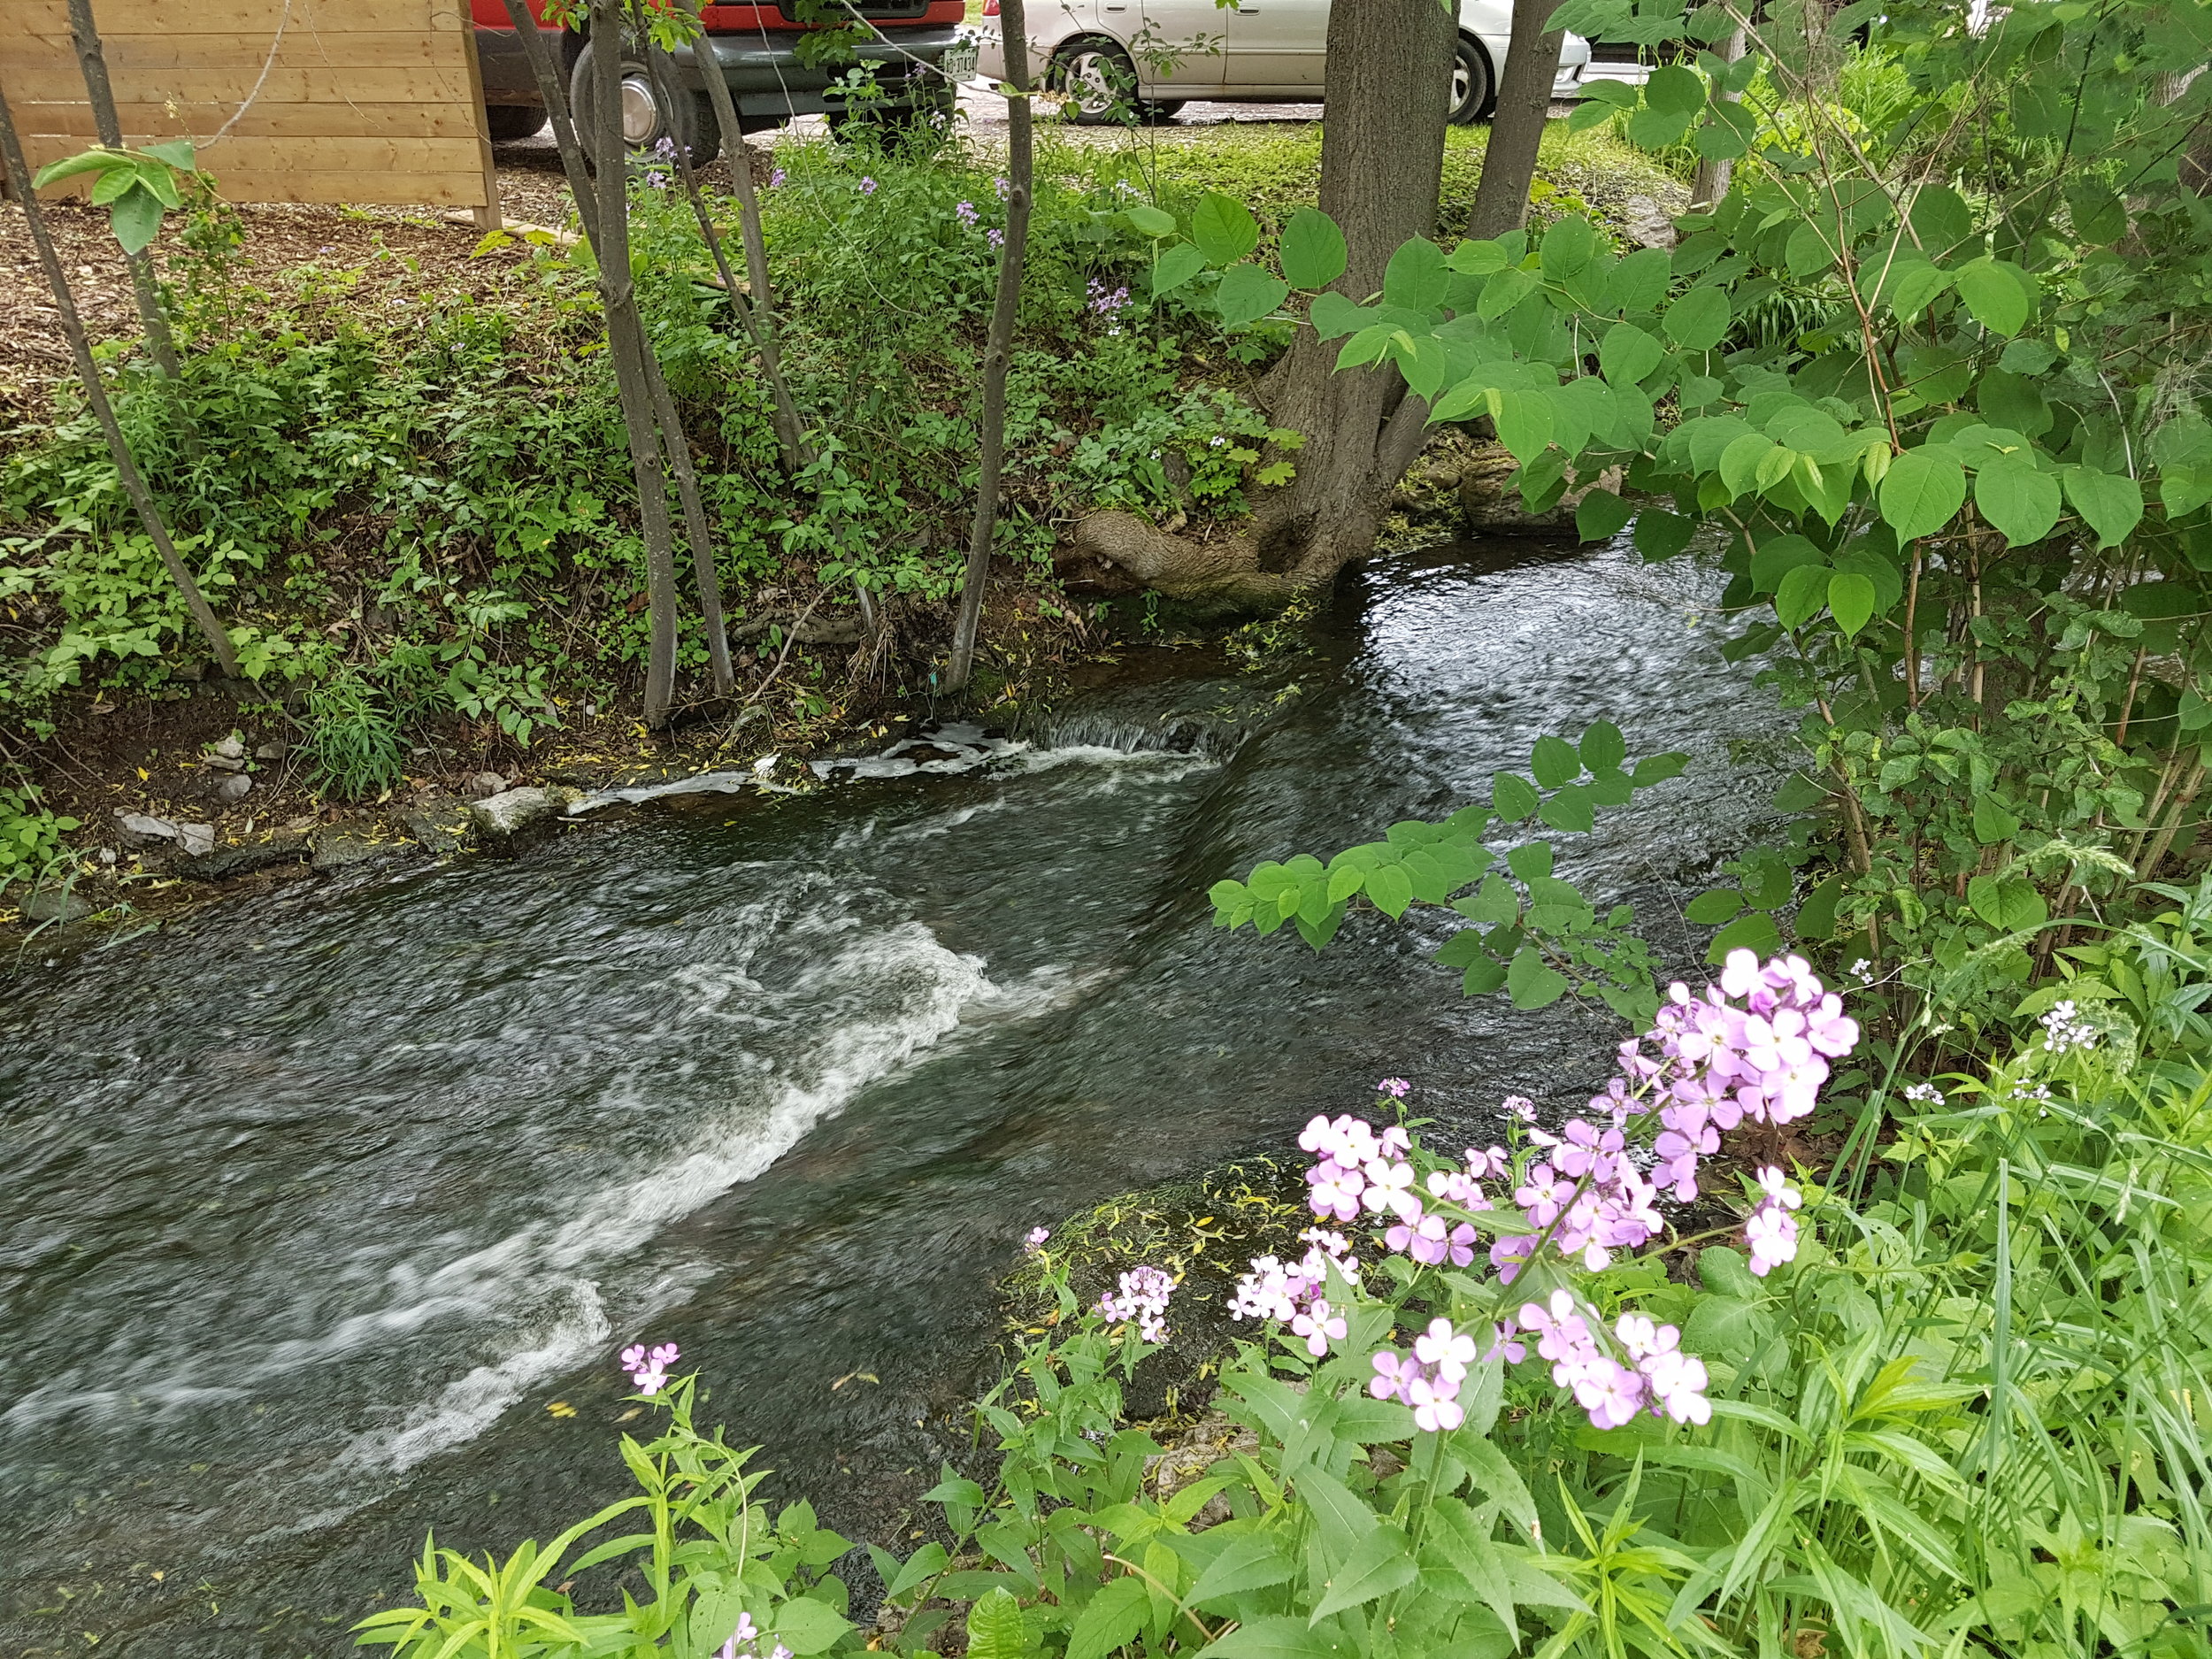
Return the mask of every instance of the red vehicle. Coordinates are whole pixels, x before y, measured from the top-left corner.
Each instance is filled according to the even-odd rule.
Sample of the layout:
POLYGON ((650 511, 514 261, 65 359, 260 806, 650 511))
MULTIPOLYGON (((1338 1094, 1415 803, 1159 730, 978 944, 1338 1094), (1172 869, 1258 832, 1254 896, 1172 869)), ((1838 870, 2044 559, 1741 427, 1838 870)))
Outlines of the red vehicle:
MULTIPOLYGON (((620 66, 621 116, 626 140, 648 148, 665 138, 686 145, 696 162, 710 159, 719 150, 719 134, 704 88, 706 73, 719 73, 729 88, 744 131, 764 129, 805 113, 826 113, 835 126, 848 111, 841 82, 852 66, 808 66, 794 49, 809 25, 798 20, 798 0, 766 4, 709 4, 703 12, 706 38, 672 54, 679 85, 670 109, 657 99, 643 57, 626 40, 620 66)), ((964 39, 964 0, 861 0, 849 12, 872 27, 875 37, 856 48, 857 58, 872 70, 881 96, 868 104, 872 119, 915 119, 953 107, 955 87, 933 68, 964 39)), ((548 118, 527 59, 502 0, 471 0, 491 137, 495 142, 511 142, 535 134, 548 118)), ((598 44, 579 30, 557 30, 557 48, 572 104, 579 103, 595 59, 598 44)), ((541 23, 547 0, 528 0, 531 14, 541 23)))

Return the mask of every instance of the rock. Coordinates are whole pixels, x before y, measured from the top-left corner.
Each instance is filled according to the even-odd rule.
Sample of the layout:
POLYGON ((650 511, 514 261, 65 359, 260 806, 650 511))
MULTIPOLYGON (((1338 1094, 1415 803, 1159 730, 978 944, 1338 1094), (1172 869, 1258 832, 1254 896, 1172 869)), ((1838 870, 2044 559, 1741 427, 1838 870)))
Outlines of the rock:
POLYGON ((312 868, 319 872, 331 872, 395 856, 404 850, 401 843, 376 839, 357 827, 342 825, 314 833, 310 838, 312 868))
POLYGON ((459 802, 434 797, 402 810, 399 818, 411 837, 434 854, 443 855, 457 851, 463 846, 470 822, 470 810, 459 802))
POLYGON ((203 757, 203 764, 209 768, 227 772, 239 772, 243 771, 245 763, 242 757, 225 756, 219 754, 210 754, 203 757))
POLYGON ((252 751, 255 759, 262 761, 275 761, 283 759, 288 753, 288 745, 283 740, 274 740, 257 745, 252 751))
POLYGON ((252 779, 242 772, 224 779, 213 790, 214 798, 224 804, 233 804, 243 799, 252 788, 252 779))
POLYGON ((177 839, 179 832, 176 825, 167 820, 119 810, 115 814, 119 823, 120 841, 127 849, 138 849, 177 839))
POLYGON ((242 763, 245 757, 245 748, 239 735, 235 732, 209 746, 209 758, 242 763))
POLYGON ((561 804, 545 789, 527 787, 508 790, 474 803, 470 808, 471 818, 487 850, 498 856, 511 856, 552 832, 561 804))
POLYGON ((180 857, 170 865, 173 873, 190 880, 211 882, 229 879, 282 864, 299 862, 308 855, 306 838, 294 832, 278 832, 263 841, 221 847, 202 856, 180 857))
POLYGON ((1573 526, 1576 508, 1592 488, 1619 488, 1619 469, 1610 469, 1567 490, 1550 511, 1539 514, 1528 511, 1517 490, 1507 484, 1518 465, 1502 445, 1487 446, 1468 463, 1459 480, 1459 498, 1466 523, 1471 530, 1502 534, 1567 530, 1573 526))
POLYGON ((24 921, 34 924, 69 924, 95 913, 96 906, 68 890, 60 888, 42 888, 24 897, 18 906, 24 921))
POLYGON ((1652 196, 1634 194, 1622 203, 1618 216, 1623 227, 1630 238, 1644 248, 1671 250, 1677 245, 1678 234, 1668 211, 1652 196))
POLYGON ((472 801, 480 801, 500 794, 507 788, 507 780, 496 772, 484 772, 472 775, 463 786, 464 796, 472 801))
POLYGON ((215 829, 211 824, 178 824, 175 828, 178 843, 187 856, 203 856, 211 851, 215 844, 215 829))
MULTIPOLYGON (((1172 1436, 1164 1454, 1146 1460, 1146 1479, 1155 1497, 1164 1502, 1179 1491, 1202 1479, 1212 1464, 1242 1452, 1256 1455, 1259 1446, 1256 1432, 1217 1410, 1207 1413, 1172 1436)), ((1229 1518, 1233 1511, 1218 1494, 1200 1509, 1191 1522, 1191 1530, 1201 1530, 1229 1518)))

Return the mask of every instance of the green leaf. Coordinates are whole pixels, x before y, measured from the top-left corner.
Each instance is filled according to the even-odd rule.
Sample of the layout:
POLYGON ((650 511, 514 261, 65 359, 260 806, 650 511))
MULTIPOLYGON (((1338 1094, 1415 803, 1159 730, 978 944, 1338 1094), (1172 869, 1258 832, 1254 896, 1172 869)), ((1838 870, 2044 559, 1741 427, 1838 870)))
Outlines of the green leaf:
POLYGON ((1125 1575, 1109 1582, 1086 1602, 1070 1633, 1065 1659, 1100 1659, 1133 1641, 1148 1620, 1149 1597, 1143 1579, 1125 1575))
POLYGON ((1476 306, 1477 316, 1486 320, 1494 319, 1509 311, 1541 287, 1541 279, 1534 273, 1516 265, 1500 271, 1486 282, 1476 306))
POLYGON ((1133 229, 1146 238, 1156 240, 1175 234, 1176 221, 1173 216, 1150 204, 1139 204, 1124 210, 1122 216, 1133 229))
POLYGON ((1678 556, 1688 546, 1697 529, 1696 520, 1660 509, 1647 509, 1638 513, 1633 535, 1634 545, 1647 562, 1659 562, 1678 556))
POLYGON ((1283 274, 1294 288, 1310 290, 1323 288, 1343 274, 1348 265, 1347 244, 1342 233, 1332 218, 1312 207, 1301 207, 1291 215, 1279 242, 1279 257, 1283 274))
POLYGON ((2068 466, 2062 474, 2065 495, 2076 511, 2098 535, 2100 547, 2116 546, 2125 540, 2143 517, 2143 498, 2137 480, 2085 466, 2068 466))
POLYGON ((1801 566, 1824 565, 1826 556, 1805 536, 1788 534, 1770 538, 1756 546, 1750 561, 1749 574, 1755 591, 1770 594, 1777 592, 1782 580, 1793 570, 1801 566))
POLYGON ((1989 330, 2010 338, 2026 324, 2030 311, 2030 296, 2015 268, 1985 256, 1961 266, 1955 274, 1955 288, 1973 317, 1989 330))
POLYGON ((1586 216, 1570 213, 1555 222, 1544 234, 1539 249, 1540 263, 1545 278, 1557 283, 1586 269, 1597 251, 1600 239, 1586 216))
POLYGON ((110 205, 129 191, 141 188, 142 181, 135 165, 113 169, 104 173, 92 186, 88 197, 89 203, 96 206, 110 205))
POLYGON ((2014 546, 2034 544, 2047 536, 2062 511, 2060 482, 2023 457, 2006 457, 1978 468, 1974 488, 1976 504, 1984 518, 2014 546))
POLYGON ((1414 898, 1412 881, 1402 864, 1386 864, 1370 871, 1365 880, 1365 890, 1371 901, 1379 909, 1394 918, 1402 918, 1414 898))
POLYGON ((1968 883, 1967 902, 1978 918, 2001 933, 2025 933, 2040 926, 2047 918, 2047 908, 2039 893, 2027 882, 2014 877, 1988 874, 1975 876, 1968 883))
POLYGON ((1548 449, 1555 429, 1550 403, 1540 393, 1508 390, 1500 393, 1494 422, 1499 440, 1525 467, 1548 449))
POLYGON ((1340 1569, 1325 1583, 1325 1593, 1309 1617, 1310 1626, 1348 1608, 1356 1607, 1411 1585, 1419 1576, 1404 1533, 1387 1523, 1374 1529, 1360 1540, 1340 1569))
POLYGON ((35 187, 41 189, 65 180, 94 172, 104 173, 116 169, 129 170, 134 166, 131 159, 119 151, 92 150, 61 159, 39 170, 33 179, 35 187))
POLYGON ((1940 530, 1956 515, 1965 498, 1965 479, 1962 467, 1953 456, 1916 448, 1894 457, 1878 488, 1878 502, 1882 518, 1892 526, 1901 543, 1940 530))
POLYGON ((1793 923, 1793 931, 1799 940, 1817 941, 1833 937, 1837 925, 1837 911, 1844 892, 1844 877, 1832 876, 1817 885, 1801 904, 1793 923))
POLYGON ((1515 1008, 1525 1010, 1545 1007, 1559 1000, 1571 987, 1567 978, 1547 964, 1534 946, 1525 946, 1514 957, 1506 973, 1506 986, 1515 1008))
POLYGON ((1741 917, 1721 930, 1708 947, 1706 960, 1713 964, 1722 963, 1730 953, 1740 949, 1748 949, 1764 957, 1779 949, 1781 941, 1774 917, 1765 910, 1755 910, 1741 917))
POLYGON ((1555 789, 1575 780, 1581 774, 1582 764, 1575 748, 1558 737, 1548 735, 1537 740, 1532 749, 1531 761, 1532 773, 1539 786, 1549 789, 1555 789))
POLYGON ((1155 262, 1152 271, 1152 288, 1156 296, 1166 293, 1182 286, 1208 267, 1203 255, 1190 243, 1179 243, 1164 251, 1155 262))
POLYGON ((1297 1565, 1272 1534, 1244 1535, 1233 1540, 1200 1574, 1187 1599, 1194 1606, 1204 1607, 1210 1602, 1289 1581, 1297 1573, 1297 1565))
POLYGON ((1317 334, 1325 341, 1355 334, 1366 326, 1370 312, 1340 293, 1326 291, 1317 296, 1309 308, 1309 320, 1317 334))
POLYGON ((193 142, 188 138, 145 144, 141 147, 145 153, 183 171, 189 172, 196 171, 196 159, 193 142))
POLYGON ((1993 795, 1983 793, 1976 795, 1973 810, 1973 828, 1976 840, 1985 845, 2012 841, 2019 834, 2020 824, 2018 818, 2005 809, 1993 795))
POLYGON ((111 211, 111 229, 126 254, 136 255, 149 246, 158 232, 164 211, 157 198, 142 186, 135 187, 116 202, 111 211))
POLYGON ((911 1555, 887 1586, 887 1599, 895 1602, 945 1569, 949 1563, 949 1554, 941 1544, 933 1541, 926 1543, 911 1555))
POLYGON ((1584 541, 1602 541, 1618 534, 1634 516, 1635 508, 1619 495, 1602 489, 1592 488, 1576 507, 1576 524, 1578 539, 1584 541))
POLYGON ((1828 609, 1847 638, 1855 636, 1870 621, 1876 609, 1876 591, 1873 582, 1866 576, 1855 572, 1838 572, 1830 578, 1827 593, 1828 609))
POLYGON ((1572 787, 1561 790, 1543 802, 1539 809, 1539 818, 1553 827, 1571 833, 1584 833, 1594 827, 1595 799, 1592 790, 1586 787, 1572 787))
POLYGON ((1708 96, 1705 84, 1697 73, 1682 65, 1670 64, 1652 71, 1643 88, 1647 106, 1674 115, 1691 115, 1704 108, 1708 96))
POLYGON ((1618 727, 1609 721, 1600 720, 1586 727, 1578 745, 1578 752, 1583 765, 1594 774, 1617 770, 1625 760, 1626 748, 1624 739, 1618 727))
POLYGON ((1599 345, 1600 369, 1608 381, 1617 386, 1634 384, 1651 373, 1665 359, 1665 349, 1647 333, 1632 324, 1621 321, 1607 330, 1599 345))
POLYGON ((1248 1619, 1200 1651, 1210 1659, 1333 1659, 1337 1650, 1323 1635, 1310 1629, 1305 1620, 1280 1616, 1248 1619))
POLYGON ((1417 237, 1400 246, 1386 265, 1382 292, 1386 303, 1426 313, 1442 303, 1451 277, 1441 250, 1425 238, 1417 237))
POLYGON ((1743 894, 1735 889, 1715 889, 1701 895, 1690 901, 1684 910, 1685 919, 1697 926, 1721 926, 1734 918, 1744 908, 1743 894))
POLYGON ((1192 216, 1192 238, 1209 263, 1217 266, 1226 266, 1248 256, 1257 246, 1260 230, 1255 219, 1244 204, 1219 192, 1210 192, 1203 196, 1192 216))
POLYGON ((1777 617, 1785 627, 1795 631, 1817 614, 1827 603, 1832 575, 1824 565, 1802 565, 1787 571, 1781 579, 1773 600, 1777 617))
POLYGON ((1632 787, 1640 789, 1669 780, 1679 775, 1686 769, 1690 757, 1681 752, 1669 752, 1647 757, 1638 763, 1632 774, 1632 787))
POLYGON ((1539 800, 1538 793, 1525 780, 1509 772, 1497 772, 1493 775, 1492 805, 1502 823, 1510 824, 1524 820, 1537 810, 1539 800))
POLYGON ((1668 307, 1661 325, 1670 338, 1685 349, 1703 350, 1717 346, 1727 333, 1732 316, 1727 295, 1716 286, 1691 289, 1668 307))
MULTIPOLYGON (((772 1611, 772 1635, 795 1654, 803 1656, 822 1652, 833 1647, 853 1625, 824 1601, 802 1596, 782 1603, 772 1611)), ((992 1593, 1014 1609, 1018 1631, 1019 1626, 1019 1609, 1003 1590, 992 1593)), ((1021 1659, 1022 1647, 1014 1648, 1011 1659, 1021 1659)))
POLYGON ((1215 295, 1215 303, 1225 327, 1235 328, 1248 326, 1273 312, 1290 292, 1290 285, 1257 266, 1245 264, 1233 265, 1224 273, 1215 295))

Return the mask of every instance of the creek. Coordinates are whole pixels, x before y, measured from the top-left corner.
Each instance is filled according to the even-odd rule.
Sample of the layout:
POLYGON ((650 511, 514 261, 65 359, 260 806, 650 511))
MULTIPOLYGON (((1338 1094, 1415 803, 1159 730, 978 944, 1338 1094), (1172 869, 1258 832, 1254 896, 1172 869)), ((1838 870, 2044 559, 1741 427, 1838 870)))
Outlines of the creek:
POLYGON ((1381 1075, 1414 1078, 1423 1111, 1480 1123, 1509 1091, 1563 1103, 1603 1077, 1610 1021, 1566 1006, 1519 1017, 1426 959, 1441 929, 1356 916, 1327 952, 1213 929, 1207 886, 1264 857, 1334 849, 1480 799, 1540 735, 1616 720, 1635 755, 1687 749, 1689 771, 1560 842, 1562 870, 1601 900, 1631 899, 1655 940, 1686 958, 1677 909, 1766 816, 1774 756, 1788 723, 1745 665, 1722 662, 1709 569, 1642 566, 1632 551, 1495 541, 1376 560, 1342 580, 1301 657, 1241 676, 1210 652, 1135 648, 1044 728, 995 741, 957 732, 803 795, 671 794, 510 864, 480 860, 280 890, 18 973, 1 1007, 0 1652, 182 1659, 282 1659, 354 1652, 346 1625, 403 1594, 424 1533, 477 1551, 549 1535, 624 1489, 615 1426, 634 1413, 612 1356, 627 1340, 676 1340, 714 1391, 708 1412, 838 1525, 878 1535, 930 1485, 967 1399, 995 1373, 995 1288, 1029 1226, 1248 1149, 1283 1149, 1312 1111, 1363 1109, 1381 1075))

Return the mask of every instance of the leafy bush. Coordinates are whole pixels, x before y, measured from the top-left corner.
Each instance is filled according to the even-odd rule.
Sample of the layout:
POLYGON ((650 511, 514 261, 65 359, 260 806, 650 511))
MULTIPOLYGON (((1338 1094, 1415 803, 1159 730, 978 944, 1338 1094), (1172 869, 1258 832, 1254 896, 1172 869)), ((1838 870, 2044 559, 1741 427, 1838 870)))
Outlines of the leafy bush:
POLYGON ((306 749, 323 786, 343 798, 357 799, 388 790, 402 781, 404 749, 397 724, 373 688, 349 673, 308 692, 306 749))
POLYGON ((0 895, 17 886, 34 889, 62 872, 71 862, 63 837, 81 826, 76 818, 58 815, 42 804, 38 789, 27 786, 0 789, 0 895))

